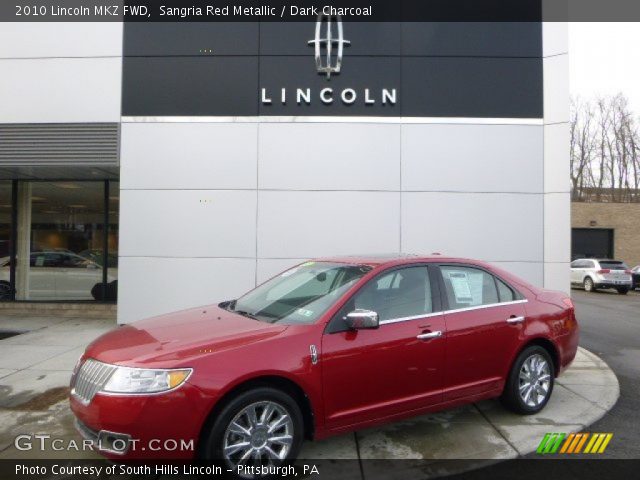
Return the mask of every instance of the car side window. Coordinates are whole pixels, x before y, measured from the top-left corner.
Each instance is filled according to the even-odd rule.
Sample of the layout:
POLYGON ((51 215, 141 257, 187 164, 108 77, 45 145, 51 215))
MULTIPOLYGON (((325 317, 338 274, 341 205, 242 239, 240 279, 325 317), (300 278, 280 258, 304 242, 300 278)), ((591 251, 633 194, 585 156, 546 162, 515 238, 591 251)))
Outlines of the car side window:
POLYGON ((441 266, 440 270, 443 280, 445 289, 445 293, 448 299, 449 309, 458 309, 499 303, 498 289, 492 275, 482 270, 476 268, 461 266, 441 266))
POLYGON ((509 302, 514 301, 517 299, 514 291, 510 287, 500 280, 496 278, 496 283, 498 290, 499 302, 509 302))
POLYGON ((428 270, 426 266, 417 266, 398 269, 382 275, 371 280, 348 301, 335 318, 336 324, 332 326, 331 332, 343 331, 347 328, 342 326, 343 318, 350 312, 357 309, 364 309, 378 312, 379 321, 391 320, 428 314, 433 312, 433 304, 428 270))

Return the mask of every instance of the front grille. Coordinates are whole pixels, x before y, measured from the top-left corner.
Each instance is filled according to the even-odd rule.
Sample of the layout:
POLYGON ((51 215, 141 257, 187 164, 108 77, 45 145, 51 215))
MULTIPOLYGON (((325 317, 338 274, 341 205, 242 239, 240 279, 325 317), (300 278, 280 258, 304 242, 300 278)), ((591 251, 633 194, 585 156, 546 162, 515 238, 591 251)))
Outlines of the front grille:
POLYGON ((106 364, 92 359, 88 359, 82 365, 76 375, 72 378, 71 387, 71 394, 80 400, 81 403, 85 405, 89 404, 95 395, 105 384, 109 379, 117 367, 113 365, 106 364))

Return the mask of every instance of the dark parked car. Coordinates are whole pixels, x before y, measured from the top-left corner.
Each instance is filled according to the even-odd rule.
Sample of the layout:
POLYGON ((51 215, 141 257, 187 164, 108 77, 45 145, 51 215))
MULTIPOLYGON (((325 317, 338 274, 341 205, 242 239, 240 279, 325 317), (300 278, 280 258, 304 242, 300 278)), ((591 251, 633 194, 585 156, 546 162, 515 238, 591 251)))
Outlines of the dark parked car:
POLYGON ((633 289, 640 289, 640 264, 632 269, 633 287, 633 289))

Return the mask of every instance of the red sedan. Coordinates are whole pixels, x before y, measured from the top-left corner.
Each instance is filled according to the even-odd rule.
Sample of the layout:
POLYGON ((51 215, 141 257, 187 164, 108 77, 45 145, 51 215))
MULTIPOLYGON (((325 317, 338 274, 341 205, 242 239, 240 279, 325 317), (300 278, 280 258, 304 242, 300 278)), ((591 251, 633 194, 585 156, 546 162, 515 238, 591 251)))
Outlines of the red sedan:
POLYGON ((297 456, 304 438, 315 439, 499 396, 506 407, 520 414, 534 414, 544 408, 552 393, 555 377, 572 362, 578 346, 578 328, 572 303, 567 294, 539 289, 503 270, 478 261, 438 256, 422 257, 391 257, 335 258, 310 261, 285 271, 238 299, 136 322, 105 334, 89 345, 74 371, 70 401, 81 434, 100 443, 102 453, 111 458, 191 458, 222 459, 233 469, 249 465, 276 465, 297 456))

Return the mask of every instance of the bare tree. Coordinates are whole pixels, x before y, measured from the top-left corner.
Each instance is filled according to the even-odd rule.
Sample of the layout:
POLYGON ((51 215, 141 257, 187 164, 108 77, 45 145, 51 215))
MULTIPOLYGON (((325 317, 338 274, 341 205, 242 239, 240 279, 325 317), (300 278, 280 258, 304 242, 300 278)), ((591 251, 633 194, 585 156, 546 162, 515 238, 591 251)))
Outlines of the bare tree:
POLYGON ((572 99, 571 104, 570 131, 570 164, 573 201, 640 202, 640 138, 637 121, 631 112, 627 98, 621 94, 611 97, 598 98, 594 100, 572 99))

